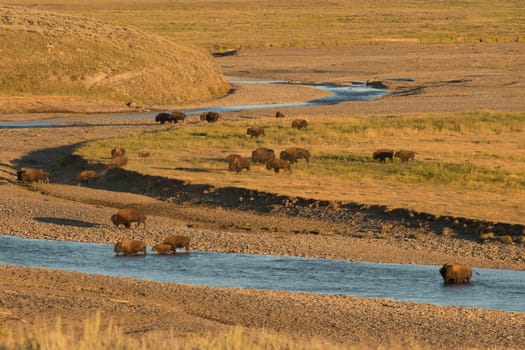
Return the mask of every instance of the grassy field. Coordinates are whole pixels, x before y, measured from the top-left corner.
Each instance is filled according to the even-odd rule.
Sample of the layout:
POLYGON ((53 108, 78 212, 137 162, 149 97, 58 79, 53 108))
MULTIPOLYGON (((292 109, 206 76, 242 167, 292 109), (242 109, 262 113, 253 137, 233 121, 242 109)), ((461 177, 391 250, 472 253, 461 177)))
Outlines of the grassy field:
POLYGON ((521 0, 499 0, 496 7, 492 0, 458 1, 391 1, 387 0, 373 1, 330 1, 308 0, 300 1, 260 0, 255 1, 239 0, 224 1, 218 0, 147 0, 124 1, 118 0, 96 0, 88 2, 77 0, 36 1, 32 0, 10 0, 9 4, 20 5, 93 17, 115 24, 134 27, 146 31, 161 34, 179 43, 193 44, 213 50, 248 47, 309 47, 346 45, 353 43, 370 43, 386 41, 417 41, 427 43, 494 42, 525 41, 525 9, 521 0))
MULTIPOLYGON (((254 121, 226 121, 215 124, 196 124, 178 125, 170 130, 119 139, 104 140, 86 144, 75 152, 87 160, 109 164, 110 150, 117 144, 127 149, 130 160, 126 168, 142 173, 180 179, 193 183, 205 183, 220 187, 233 186, 327 200, 349 200, 349 189, 360 187, 368 200, 374 202, 373 192, 378 192, 377 203, 395 198, 392 193, 404 194, 409 203, 426 202, 427 211, 434 212, 438 202, 432 195, 448 194, 447 204, 454 200, 466 207, 469 200, 480 205, 479 199, 503 197, 515 205, 525 188, 525 142, 522 136, 525 129, 525 114, 478 113, 437 116, 417 116, 354 118, 333 116, 311 121, 307 130, 299 131, 290 127, 290 120, 267 118, 254 121), (307 148, 313 156, 309 164, 302 160, 292 166, 292 173, 274 173, 265 169, 264 165, 252 165, 251 171, 238 174, 229 171, 225 157, 231 153, 237 153, 247 158, 251 158, 251 153, 258 145, 274 149, 277 154, 286 147, 297 146, 307 148), (396 158, 392 162, 380 163, 372 159, 372 153, 378 148, 406 149, 416 151, 415 160, 405 163, 396 158), (246 128, 254 124, 265 126, 266 135, 257 140, 246 136, 246 128), (141 158, 136 155, 141 151, 151 151, 151 158, 141 158)), ((492 218, 511 215, 520 222, 519 211, 513 210, 492 218)))

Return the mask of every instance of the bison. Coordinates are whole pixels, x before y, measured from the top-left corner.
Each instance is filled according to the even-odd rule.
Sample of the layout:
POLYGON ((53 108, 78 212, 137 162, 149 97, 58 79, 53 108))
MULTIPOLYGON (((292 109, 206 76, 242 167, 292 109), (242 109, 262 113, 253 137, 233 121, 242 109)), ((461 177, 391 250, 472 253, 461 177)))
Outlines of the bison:
POLYGON ((96 172, 93 170, 84 170, 77 174, 77 176, 76 179, 79 185, 82 183, 87 183, 90 179, 94 179, 96 176, 96 172))
POLYGON ((202 121, 206 121, 209 123, 217 122, 220 117, 220 115, 218 112, 208 111, 209 112, 205 112, 200 115, 200 120, 202 121))
POLYGON ((279 111, 277 111, 275 115, 276 118, 284 118, 285 116, 284 114, 279 111))
POLYGON ((256 163, 265 164, 269 162, 275 158, 275 151, 271 149, 264 147, 259 147, 252 151, 252 156, 251 158, 252 162, 256 163))
POLYGON ((234 160, 238 158, 242 158, 242 156, 238 154, 229 154, 226 158, 226 159, 228 163, 228 168, 230 171, 234 170, 233 164, 234 160))
POLYGON ((163 124, 166 122, 173 122, 172 116, 170 113, 162 112, 158 114, 157 114, 155 118, 155 122, 160 122, 158 123, 163 124))
POLYGON ((308 120, 304 119, 296 119, 294 120, 293 120, 291 125, 292 127, 293 128, 298 129, 298 130, 307 128, 308 124, 308 120))
POLYGON ((289 161, 291 163, 295 163, 299 159, 305 159, 307 163, 308 161, 309 163, 310 154, 308 150, 298 147, 290 147, 280 152, 280 159, 289 161))
POLYGON ((142 254, 146 255, 147 253, 146 246, 144 242, 137 240, 124 240, 117 242, 114 246, 114 251, 118 256, 121 252, 125 256, 142 254))
POLYGON ((266 164, 266 168, 269 170, 273 169, 277 174, 281 169, 289 170, 287 171, 291 172, 291 165, 289 161, 280 159, 274 159, 272 160, 266 164))
POLYGON ((133 208, 126 208, 120 209, 117 213, 111 216, 111 220, 114 225, 118 227, 123 224, 126 228, 130 228, 132 222, 137 222, 136 228, 142 223, 145 229, 146 227, 146 222, 147 216, 141 211, 137 209, 133 208))
POLYGON ((394 156, 400 158, 402 162, 406 162, 410 160, 411 158, 413 161, 416 153, 412 151, 406 150, 401 150, 396 152, 395 152, 394 156))
POLYGON ((172 251, 172 246, 169 244, 158 244, 152 247, 152 251, 158 251, 156 252, 160 255, 167 255, 171 253, 172 251))
POLYGON ((472 269, 467 266, 461 264, 448 262, 441 267, 439 271, 444 280, 444 284, 453 284, 470 283, 472 275, 472 269))
POLYGON ((259 126, 251 126, 253 127, 248 127, 247 130, 246 134, 251 137, 253 138, 254 137, 258 138, 260 136, 265 136, 265 131, 263 127, 259 126))
POLYGON ((125 148, 119 146, 115 146, 111 151, 111 157, 113 158, 121 156, 123 156, 127 153, 126 152, 125 148))
POLYGON ((128 159, 126 155, 120 155, 122 156, 117 156, 113 158, 108 166, 108 168, 118 168, 127 165, 128 159))
POLYGON ((381 162, 386 162, 386 158, 389 158, 393 162, 394 150, 388 149, 377 149, 373 154, 373 158, 374 160, 378 160, 381 162))
POLYGON ((151 155, 150 152, 146 151, 142 151, 138 153, 138 156, 141 158, 145 158, 150 156, 151 155))
POLYGON ((175 123, 182 122, 180 123, 184 123, 186 118, 186 114, 184 112, 178 111, 173 111, 171 114, 171 121, 175 123))
POLYGON ((186 236, 176 235, 173 235, 169 236, 164 239, 163 244, 170 245, 173 252, 176 252, 177 247, 178 248, 184 248, 186 252, 190 252, 190 238, 186 236))
POLYGON ((49 173, 46 171, 39 169, 31 168, 23 167, 25 168, 21 168, 21 170, 17 171, 17 177, 18 181, 25 183, 41 182, 45 183, 49 183, 49 173))
POLYGON ((232 163, 232 170, 235 170, 237 174, 241 172, 242 169, 245 169, 249 171, 250 169, 251 164, 249 160, 241 157, 237 158, 235 158, 232 163))

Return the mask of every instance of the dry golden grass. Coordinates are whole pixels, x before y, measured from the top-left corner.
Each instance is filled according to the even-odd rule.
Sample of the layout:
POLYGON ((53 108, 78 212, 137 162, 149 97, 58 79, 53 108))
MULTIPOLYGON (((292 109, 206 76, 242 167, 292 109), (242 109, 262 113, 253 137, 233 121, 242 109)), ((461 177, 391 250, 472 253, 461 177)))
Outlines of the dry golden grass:
POLYGON ((142 173, 180 179, 192 183, 204 183, 219 187, 235 186, 288 195, 328 200, 349 201, 409 208, 439 214, 452 214, 498 221, 524 222, 520 199, 525 190, 525 145, 522 136, 525 125, 525 114, 472 113, 440 116, 418 116, 359 118, 324 117, 318 120, 312 120, 307 131, 298 131, 289 127, 290 120, 267 118, 256 121, 232 121, 213 124, 181 125, 168 131, 86 144, 75 152, 84 158, 104 163, 109 161, 109 152, 116 144, 125 147, 131 156, 127 168, 142 173), (251 158, 251 151, 260 145, 274 149, 277 153, 289 146, 300 146, 310 150, 312 158, 308 165, 302 160, 292 166, 292 173, 274 173, 265 169, 264 165, 252 165, 251 171, 238 174, 229 171, 225 158, 229 153, 237 153, 247 158, 251 158), (370 157, 377 148, 409 149, 417 152, 415 161, 404 163, 397 159, 393 162, 379 163, 370 157), (246 127, 253 124, 265 125, 267 135, 258 140, 246 137, 246 127), (137 158, 138 151, 151 151, 151 158, 137 158))
POLYGON ((241 0, 224 1, 218 0, 181 0, 177 1, 163 0, 145 1, 96 0, 88 2, 80 0, 54 0, 39 4, 32 0, 13 0, 9 3, 70 13, 81 14, 125 26, 130 26, 161 34, 182 43, 189 43, 215 50, 236 47, 297 47, 346 45, 350 43, 365 43, 415 41, 428 43, 493 42, 525 41, 525 8, 520 0, 499 0, 497 7, 492 0, 458 1, 392 1, 388 0, 372 1, 332 1, 306 0, 300 1, 260 0, 256 2, 241 0))
POLYGON ((140 105, 157 106, 202 100, 222 95, 227 92, 229 85, 223 76, 220 68, 208 54, 201 49, 179 44, 155 34, 148 34, 132 29, 111 25, 91 19, 14 7, 0 6, 1 19, 0 24, 0 66, 1 96, 59 96, 79 96, 87 99, 120 101, 122 105, 130 101, 140 105))
MULTIPOLYGON (((228 333, 204 336, 198 335, 189 335, 183 338, 170 335, 170 332, 155 332, 142 335, 130 335, 111 323, 104 326, 99 312, 94 315, 85 319, 83 330, 79 333, 66 328, 59 317, 54 325, 42 324, 35 327, 34 334, 23 336, 14 335, 11 330, 0 328, 0 349, 12 349, 65 350, 75 349, 80 350, 127 350, 150 349, 196 349, 205 350, 228 349, 240 349, 261 350, 265 349, 312 350, 372 349, 375 347, 363 345, 346 345, 337 344, 315 337, 309 339, 293 338, 289 336, 261 330, 250 330, 240 326, 232 327, 228 333)), ((402 346, 394 341, 389 345, 377 347, 377 349, 401 349, 420 350, 429 348, 413 342, 407 342, 405 338, 402 346)))

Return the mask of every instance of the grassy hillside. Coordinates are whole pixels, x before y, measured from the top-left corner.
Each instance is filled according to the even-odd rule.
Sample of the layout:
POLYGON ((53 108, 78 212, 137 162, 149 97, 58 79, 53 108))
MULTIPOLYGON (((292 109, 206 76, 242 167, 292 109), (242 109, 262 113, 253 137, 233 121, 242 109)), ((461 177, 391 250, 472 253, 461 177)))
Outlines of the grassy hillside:
POLYGON ((210 49, 219 49, 223 47, 291 47, 330 46, 387 41, 417 41, 427 43, 490 42, 525 41, 525 8, 522 0, 501 0, 496 3, 492 0, 457 1, 453 0, 433 1, 408 0, 330 1, 308 0, 297 1, 275 0, 226 0, 136 0, 132 1, 110 0, 55 0, 51 1, 25 0, 10 0, 9 3, 45 9, 51 9, 67 13, 78 13, 110 22, 164 35, 178 42, 195 44, 210 49))
POLYGON ((224 94, 229 88, 219 67, 210 55, 199 49, 179 44, 157 35, 143 33, 132 29, 110 25, 90 19, 21 8, 0 6, 0 83, 0 96, 75 96, 95 100, 116 100, 122 103, 133 102, 151 107, 202 100, 224 94))

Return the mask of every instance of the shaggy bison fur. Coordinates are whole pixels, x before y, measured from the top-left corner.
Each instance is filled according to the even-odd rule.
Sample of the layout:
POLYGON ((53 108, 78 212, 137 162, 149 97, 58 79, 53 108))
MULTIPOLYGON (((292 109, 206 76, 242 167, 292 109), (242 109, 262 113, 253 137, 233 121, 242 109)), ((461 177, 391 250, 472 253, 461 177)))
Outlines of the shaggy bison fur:
POLYGON ((83 183, 87 183, 90 179, 94 179, 96 176, 96 172, 93 170, 84 170, 77 174, 77 176, 76 179, 78 183, 79 184, 83 183))
POLYGON ((111 220, 114 225, 118 227, 123 224, 126 228, 130 228, 132 222, 137 222, 137 228, 141 223, 146 229, 146 222, 147 216, 141 211, 137 209, 133 208, 126 208, 120 209, 117 213, 111 216, 111 220))
POLYGON ((441 267, 439 271, 444 280, 444 284, 453 284, 470 283, 472 275, 472 269, 469 267, 461 264, 448 262, 441 267))
POLYGON ((171 121, 175 123, 181 122, 183 124, 186 118, 186 114, 184 112, 178 111, 173 111, 171 114, 171 121))
POLYGON ((162 112, 158 114, 157 114, 155 118, 155 122, 160 122, 158 123, 163 124, 166 122, 173 122, 172 117, 170 113, 162 112))
POLYGON ((252 151, 252 159, 251 157, 252 162, 256 163, 265 164, 274 159, 275 157, 275 150, 264 147, 259 147, 252 151))
POLYGON ((305 159, 307 163, 308 162, 309 162, 310 155, 309 151, 303 148, 297 147, 290 147, 280 152, 280 159, 284 160, 288 160, 291 163, 295 163, 299 159, 305 159))
POLYGON ((123 256, 143 254, 146 255, 147 253, 146 246, 144 242, 137 240, 122 240, 124 241, 117 242, 114 246, 114 251, 118 256, 121 252, 123 256))
POLYGON ((126 155, 120 155, 122 156, 117 156, 113 158, 108 166, 110 169, 113 168, 118 168, 127 165, 128 159, 126 155))
POLYGON ((152 251, 156 251, 159 255, 167 255, 171 253, 172 251, 172 246, 169 244, 158 244, 152 247, 152 251))
POLYGON ((410 159, 414 160, 415 154, 415 152, 407 150, 402 150, 395 152, 394 156, 400 158, 402 162, 406 162, 410 160, 410 159))
POLYGON ((200 120, 202 121, 206 121, 209 123, 217 122, 220 117, 220 115, 218 112, 208 111, 209 112, 205 112, 200 115, 200 120))
POLYGON ((17 171, 17 177, 18 181, 25 183, 41 182, 45 183, 49 183, 49 173, 46 171, 39 169, 31 168, 23 167, 25 168, 21 168, 21 170, 17 171))
POLYGON ((242 156, 238 154, 229 154, 226 158, 226 159, 228 163, 228 169, 231 171, 235 170, 234 169, 233 164, 234 160, 238 158, 242 158, 242 156))
POLYGON ((251 164, 249 160, 241 157, 239 158, 235 158, 232 163, 232 170, 235 170, 237 174, 241 172, 242 169, 245 169, 249 171, 250 169, 251 164))
POLYGON ((278 159, 274 159, 272 160, 266 164, 266 168, 269 170, 273 169, 277 174, 281 169, 289 170, 287 171, 291 172, 291 165, 289 161, 287 160, 278 159))
POLYGON ((184 248, 186 252, 190 252, 190 238, 186 236, 176 235, 173 235, 166 237, 163 242, 163 244, 170 245, 173 252, 175 252, 177 248, 184 248))
POLYGON ((263 127, 259 126, 253 126, 247 128, 247 135, 248 135, 253 138, 254 137, 258 138, 259 136, 263 136, 265 135, 265 131, 263 127))
POLYGON ((298 129, 298 130, 307 128, 308 124, 308 120, 304 119, 296 119, 294 120, 293 120, 291 125, 292 127, 293 128, 298 129))
POLYGON ((373 154, 373 158, 374 160, 378 160, 381 162, 386 162, 386 158, 389 158, 393 162, 394 150, 388 149, 377 149, 373 154))

